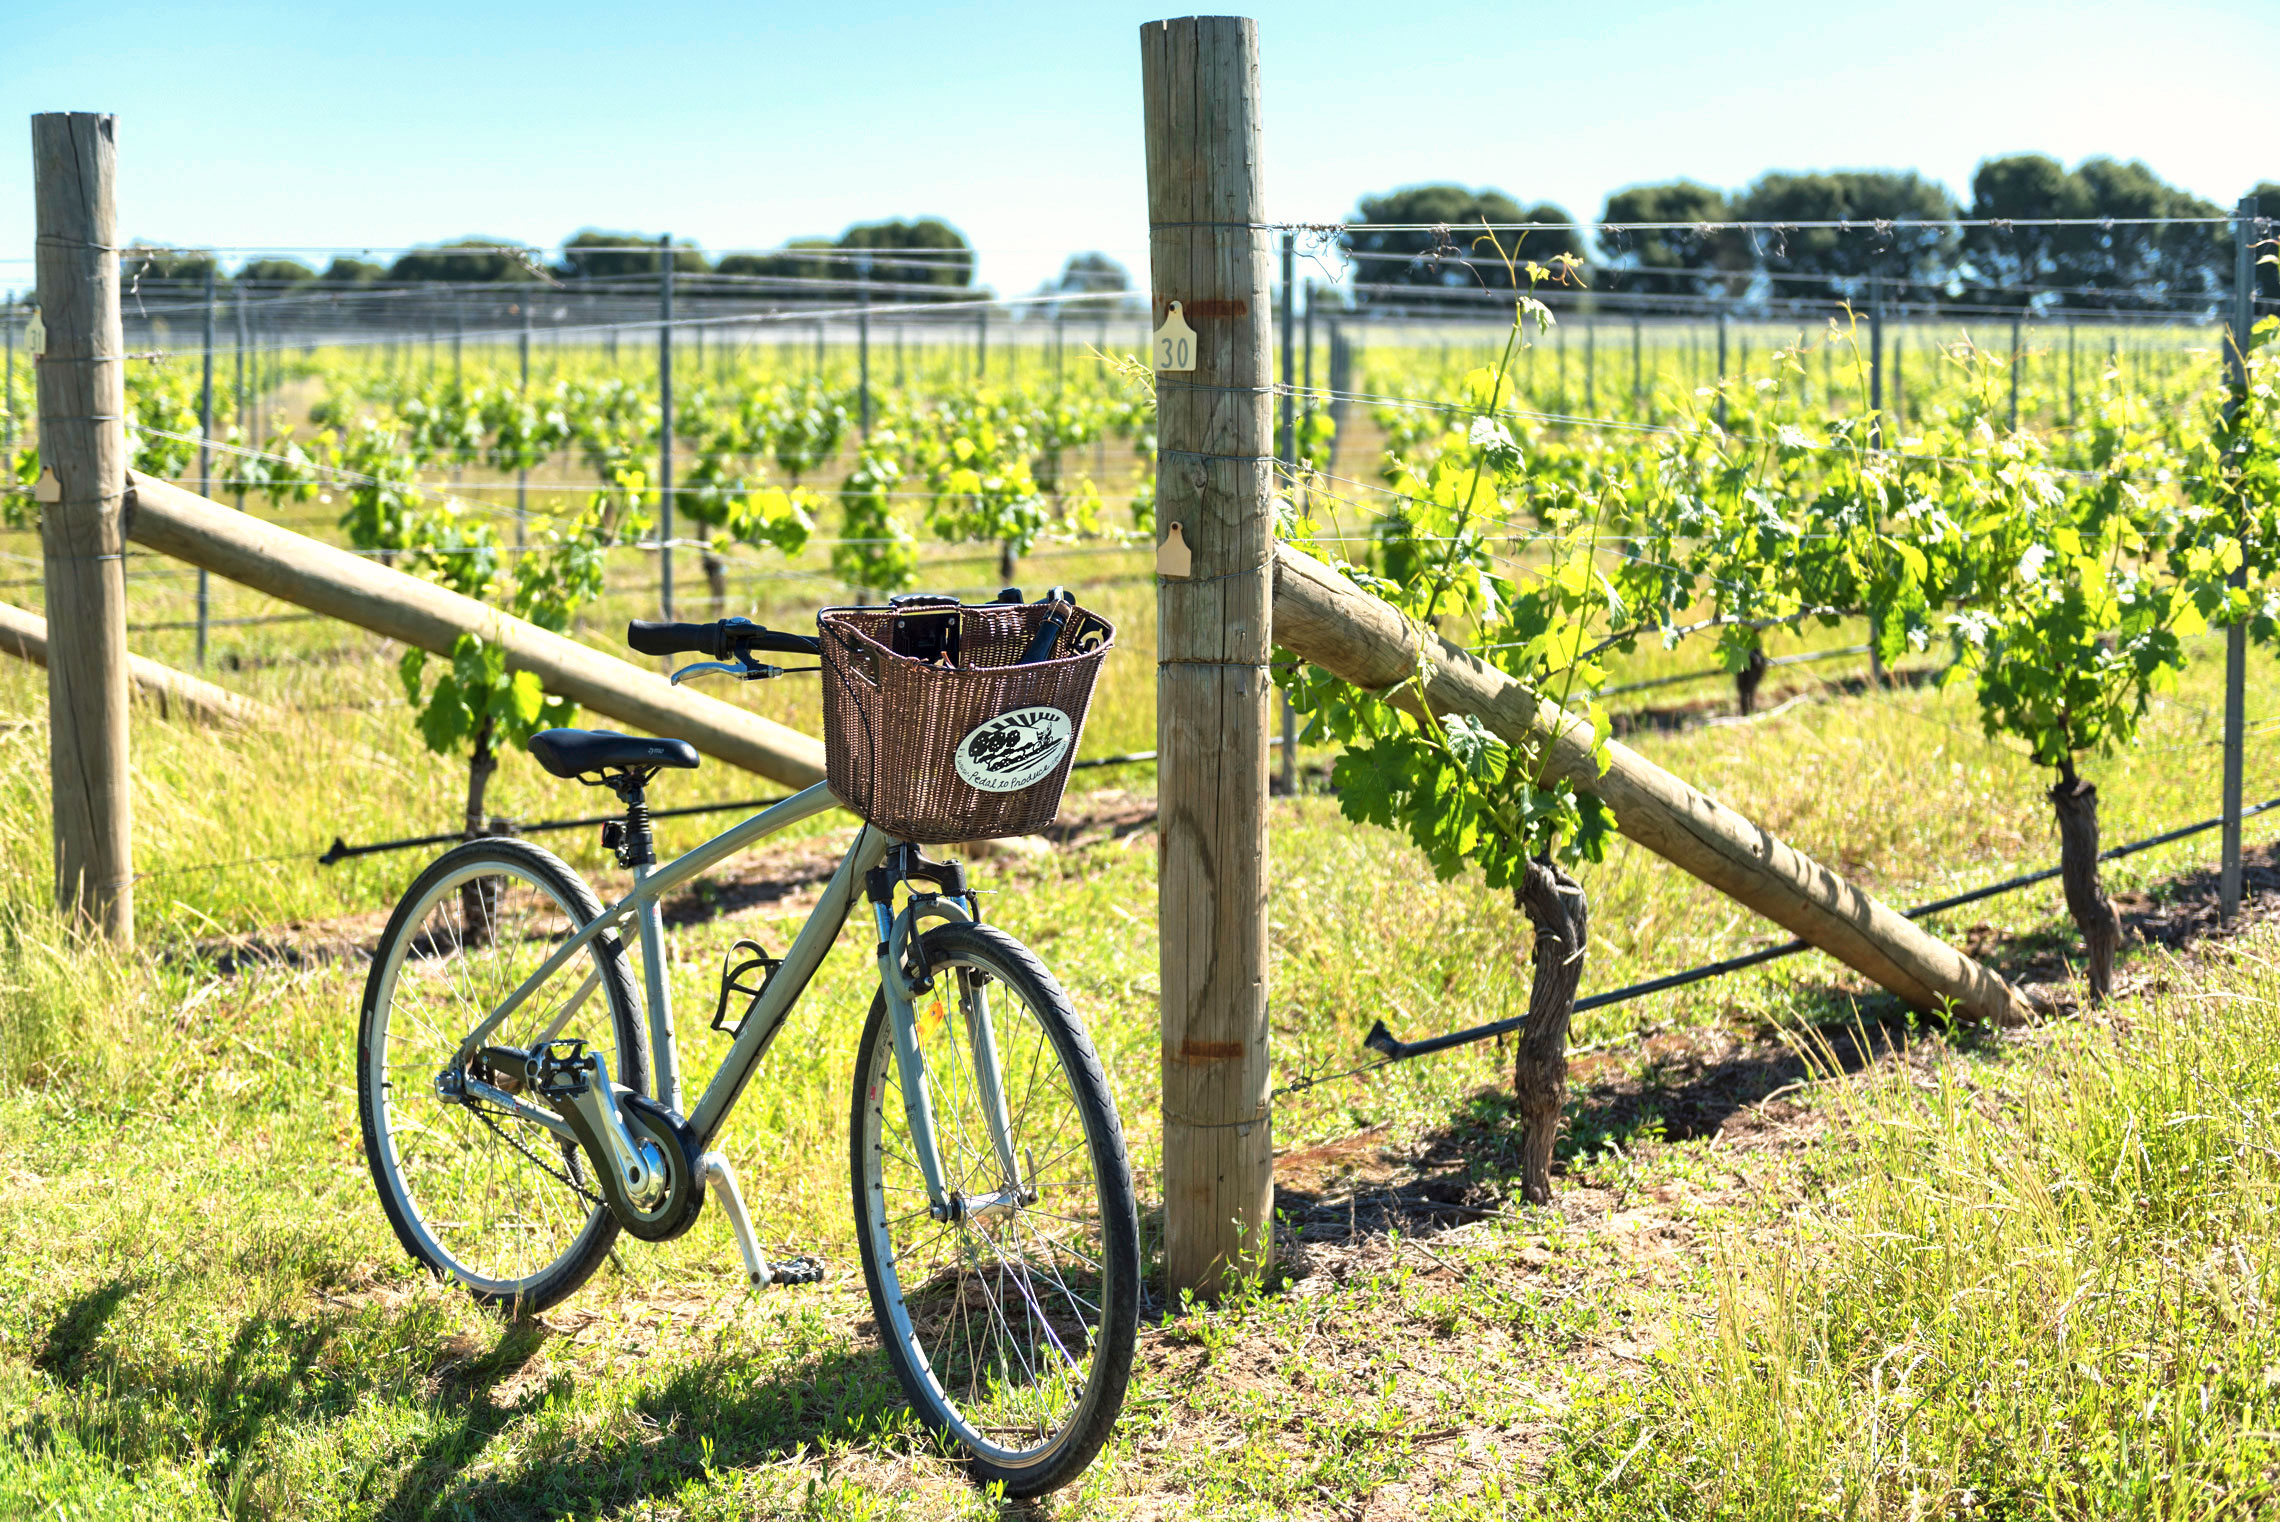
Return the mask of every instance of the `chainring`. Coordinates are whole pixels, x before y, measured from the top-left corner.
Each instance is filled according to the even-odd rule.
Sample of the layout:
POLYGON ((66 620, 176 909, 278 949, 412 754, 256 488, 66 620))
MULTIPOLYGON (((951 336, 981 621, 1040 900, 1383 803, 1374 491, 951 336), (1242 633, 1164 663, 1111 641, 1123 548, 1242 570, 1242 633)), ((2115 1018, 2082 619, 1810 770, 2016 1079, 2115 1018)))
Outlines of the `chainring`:
POLYGON ((705 1194, 700 1149, 694 1132, 677 1113, 640 1094, 620 1094, 621 1115, 635 1142, 650 1141, 663 1154, 669 1184, 663 1198, 647 1211, 635 1205, 616 1185, 614 1169, 600 1169, 598 1176, 612 1209, 626 1231, 638 1239, 653 1242, 667 1241, 685 1232, 701 1215, 705 1194))

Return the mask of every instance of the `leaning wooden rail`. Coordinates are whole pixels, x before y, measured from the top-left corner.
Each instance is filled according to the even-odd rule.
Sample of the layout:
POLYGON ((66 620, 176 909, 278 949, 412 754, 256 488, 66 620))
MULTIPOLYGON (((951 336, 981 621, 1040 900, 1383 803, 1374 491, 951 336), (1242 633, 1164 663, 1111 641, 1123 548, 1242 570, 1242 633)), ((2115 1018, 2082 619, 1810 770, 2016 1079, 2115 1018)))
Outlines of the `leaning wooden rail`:
POLYGON ((1619 743, 1609 742, 1610 767, 1602 774, 1593 759, 1590 726, 1453 644, 1418 628, 1391 606, 1310 556, 1283 546, 1277 550, 1273 610, 1275 643, 1359 686, 1384 690, 1407 680, 1427 654, 1426 699, 1436 711, 1470 714, 1510 743, 1544 743, 1548 773, 1575 781, 1611 806, 1620 832, 1839 960, 1919 1009, 1950 1006, 1979 1019, 2013 1024, 2030 1016, 2029 1004, 2004 979, 1766 831, 1619 743))
POLYGON ((503 649, 509 668, 534 672, 548 691, 626 725, 687 740, 701 752, 788 786, 804 787, 824 778, 824 751, 820 741, 711 697, 671 686, 664 677, 425 581, 241 513, 158 479, 128 473, 127 539, 276 597, 435 653, 447 655, 461 634, 475 634, 503 649))
MULTIPOLYGON (((161 705, 161 711, 169 714, 178 709, 186 716, 205 722, 247 726, 279 718, 277 712, 260 703, 142 656, 130 654, 127 658, 129 680, 161 705)), ((44 668, 48 663, 48 626, 43 616, 0 602, 0 651, 44 668)))

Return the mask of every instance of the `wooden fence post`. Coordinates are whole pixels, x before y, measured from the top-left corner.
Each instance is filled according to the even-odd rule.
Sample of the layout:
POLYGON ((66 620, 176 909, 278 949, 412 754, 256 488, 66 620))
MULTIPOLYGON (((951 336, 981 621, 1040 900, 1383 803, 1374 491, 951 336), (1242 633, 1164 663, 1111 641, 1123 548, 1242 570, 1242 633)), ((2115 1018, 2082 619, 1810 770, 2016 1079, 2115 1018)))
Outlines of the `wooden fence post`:
POLYGON ((50 766, 57 902, 123 946, 133 943, 131 811, 122 515, 127 459, 123 420, 123 350, 115 212, 116 118, 103 113, 39 113, 32 117, 38 294, 46 335, 36 363, 42 476, 39 485, 47 619, 49 631, 50 766))
POLYGON ((674 254, 670 234, 659 238, 659 319, 657 364, 660 396, 660 436, 658 466, 659 603, 663 619, 675 618, 674 571, 672 542, 675 530, 673 455, 675 447, 673 381, 673 338, 674 254))
MULTIPOLYGON (((2246 643, 2247 626, 2236 621, 2227 630, 2221 802, 2220 919, 2229 924, 2238 912, 2243 890, 2242 845, 2246 643)), ((2258 215, 2258 198, 2252 195, 2241 199, 2235 214, 2234 309, 2227 327, 2224 357, 2231 394, 2227 411, 2246 403, 2247 366, 2246 352, 2255 319, 2253 231, 2258 215)), ((2233 572, 2232 585, 2245 585, 2244 567, 2233 572)))
POLYGON ((1272 574, 1269 259, 1262 203, 1257 27, 1249 18, 1203 17, 1147 23, 1141 34, 1154 319, 1160 322, 1176 300, 1196 335, 1193 371, 1159 373, 1158 536, 1180 533, 1193 558, 1184 577, 1159 576, 1159 902, 1166 1278, 1170 1289, 1215 1294, 1271 1258, 1272 1153, 1268 1106, 1266 854, 1272 574))

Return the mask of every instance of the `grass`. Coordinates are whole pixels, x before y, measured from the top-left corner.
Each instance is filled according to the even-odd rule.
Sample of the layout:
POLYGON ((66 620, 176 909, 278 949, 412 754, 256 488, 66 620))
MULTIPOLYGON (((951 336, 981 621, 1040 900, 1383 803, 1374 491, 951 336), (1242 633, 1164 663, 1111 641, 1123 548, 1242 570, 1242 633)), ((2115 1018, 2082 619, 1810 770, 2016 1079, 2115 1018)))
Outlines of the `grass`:
POLYGON ((1594 1497, 1597 1516, 2269 1516, 2280 1474, 2280 1340, 2268 1310, 2280 1280, 2272 1208, 2280 1167, 2269 1141, 2280 1106, 2273 1017, 2280 979, 2266 938, 2107 1018, 2055 1029, 2018 1051, 1973 1056, 1932 1049, 1828 1094, 1826 1138, 1768 1247, 1734 1233, 1705 1268, 1702 1320, 1679 1331, 1648 1379, 1596 1391, 1568 1411, 1542 1499, 1594 1497))
MULTIPOLYGON (((1109 1454, 1049 1514, 1835 1516, 2254 1514, 2270 1478, 2271 1256, 2272 944, 2198 964, 2134 953, 2114 1014, 1990 1046, 1924 1032, 1818 955, 1588 1014, 1556 1208, 1514 1206, 1502 1053, 1484 1046, 1283 1096, 1275 1115, 1288 1254, 1273 1280, 1212 1309, 1156 1304, 1132 1401, 1109 1454), (1865 1070, 1767 1101, 1784 1082, 1862 1064, 1865 1070)), ((864 984, 860 954, 835 955, 723 1138, 777 1252, 818 1250, 837 1271, 821 1288, 743 1299, 718 1214, 664 1250, 627 1245, 584 1292, 537 1324, 502 1324, 413 1274, 384 1226, 358 1148, 351 1070, 360 957, 425 852, 314 866, 322 847, 447 827, 456 769, 418 746, 382 643, 317 625, 231 629, 216 644, 218 679, 293 712, 276 728, 217 733, 136 714, 137 953, 120 956, 70 938, 48 912, 44 677, 12 663, 1 669, 0 962, 0 1516, 975 1516, 1000 1510, 913 1430, 869 1327, 849 1232, 841 1129, 864 984)), ((1708 723, 1731 698, 1720 683, 1647 692, 1630 744, 1898 904, 2054 863, 2043 777, 1979 731, 1967 691, 1847 692, 1836 663, 1775 671, 1752 723, 1708 723)), ((1280 1080, 1350 1068, 1374 1019, 1412 1036, 1508 1015, 1522 1001, 1528 933, 1508 902, 1468 881, 1438 884, 1400 841, 1346 825, 1319 792, 1274 805, 1274 1039, 1280 1080)), ((1134 767, 1071 799, 1084 828, 1052 856, 982 858, 991 914, 1050 961, 1096 1033, 1153 1201, 1158 1054, 1150 775, 1134 767)), ((1639 850, 1623 845, 1585 877, 1595 908, 1586 994, 1748 948, 1774 932, 1639 850)), ((787 939, 846 825, 827 816, 676 905, 672 978, 696 1083, 722 1050, 701 1028, 728 942, 787 939)), ((2205 640, 2131 755, 2093 766, 2111 842, 2214 812, 2218 644, 2205 640)), ((2067 929, 2055 882, 1963 911, 1938 927, 2027 975, 2063 983, 2067 929)), ((1093 754, 1153 744, 1145 590, 1101 590, 1124 635, 1085 741, 1093 754)), ((2158 907, 2214 850, 2206 836, 2114 863, 2108 884, 2158 907)), ((600 811, 593 798, 510 758, 494 787, 498 811, 528 820, 600 811)), ((776 790, 712 765, 659 791, 661 805, 764 795, 776 790)), ((584 831, 545 838, 607 892, 618 880, 584 831)), ((788 683, 738 698, 811 726, 813 691, 788 683)), ((2250 748, 2248 795, 2280 794, 2280 755, 2250 748)), ((684 850, 724 820, 667 823, 663 848, 684 850)), ((810 594, 778 589, 757 611, 788 624, 810 594)), ((1689 669, 1685 651, 1641 657, 1640 676, 1689 669)), ((2275 686, 2259 657, 2249 714, 2268 714, 2275 686)))

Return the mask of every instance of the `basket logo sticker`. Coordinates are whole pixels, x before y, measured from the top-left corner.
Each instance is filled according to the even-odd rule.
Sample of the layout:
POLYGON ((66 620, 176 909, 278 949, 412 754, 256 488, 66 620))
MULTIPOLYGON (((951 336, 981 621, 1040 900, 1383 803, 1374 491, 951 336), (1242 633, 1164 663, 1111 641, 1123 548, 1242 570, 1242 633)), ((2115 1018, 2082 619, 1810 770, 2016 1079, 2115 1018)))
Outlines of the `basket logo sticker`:
POLYGON ((1029 787, 1049 777, 1073 744, 1075 726, 1068 714, 1056 708, 1040 706, 1015 710, 986 721, 966 735, 954 752, 957 774, 969 785, 984 792, 1009 793, 1029 787))

